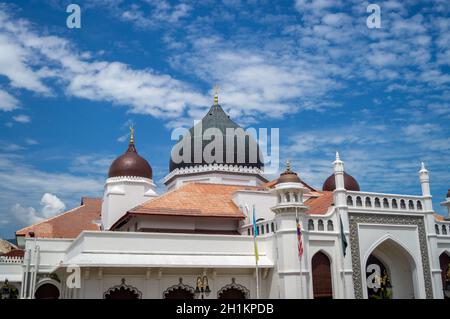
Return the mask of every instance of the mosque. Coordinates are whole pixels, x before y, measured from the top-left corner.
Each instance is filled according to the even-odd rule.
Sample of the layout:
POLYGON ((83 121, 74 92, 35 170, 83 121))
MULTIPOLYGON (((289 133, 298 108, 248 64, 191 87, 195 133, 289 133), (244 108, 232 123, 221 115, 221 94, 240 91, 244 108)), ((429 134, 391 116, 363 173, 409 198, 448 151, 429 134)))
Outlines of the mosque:
MULTIPOLYGON (((112 162, 104 187, 103 198, 82 198, 79 206, 16 232, 18 248, 0 256, 0 298, 73 299, 216 299, 277 298, 402 299, 408 298, 437 299, 450 298, 450 220, 436 214, 433 209, 429 175, 423 163, 417 177, 422 189, 421 195, 375 193, 361 190, 357 180, 345 171, 343 162, 338 153, 330 166, 330 176, 325 180, 321 189, 312 188, 289 164, 277 179, 269 180, 264 176, 264 163, 257 146, 255 156, 248 156, 255 142, 246 136, 243 148, 224 144, 215 161, 176 162, 171 155, 169 171, 164 180, 167 191, 158 195, 150 163, 139 155, 132 131, 127 151, 112 162), (240 161, 236 160, 243 149, 246 155, 240 161)), ((229 138, 227 128, 239 128, 222 109, 216 95, 214 103, 201 121, 201 132, 214 128, 229 138)), ((187 145, 196 143, 196 134, 191 134, 180 140, 187 145)), ((442 205, 450 209, 450 189, 442 205)))

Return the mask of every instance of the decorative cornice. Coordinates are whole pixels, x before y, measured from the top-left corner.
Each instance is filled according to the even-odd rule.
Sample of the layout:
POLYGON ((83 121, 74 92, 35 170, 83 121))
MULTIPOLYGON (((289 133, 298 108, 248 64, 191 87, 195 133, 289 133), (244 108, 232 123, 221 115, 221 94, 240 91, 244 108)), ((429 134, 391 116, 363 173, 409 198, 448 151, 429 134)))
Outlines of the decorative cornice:
POLYGON ((201 164, 182 168, 177 168, 171 172, 164 178, 163 182, 166 183, 174 177, 178 175, 186 175, 202 173, 213 172, 218 172, 235 173, 246 174, 259 175, 265 179, 263 175, 263 171, 261 169, 257 168, 239 165, 218 164, 200 165, 201 164))

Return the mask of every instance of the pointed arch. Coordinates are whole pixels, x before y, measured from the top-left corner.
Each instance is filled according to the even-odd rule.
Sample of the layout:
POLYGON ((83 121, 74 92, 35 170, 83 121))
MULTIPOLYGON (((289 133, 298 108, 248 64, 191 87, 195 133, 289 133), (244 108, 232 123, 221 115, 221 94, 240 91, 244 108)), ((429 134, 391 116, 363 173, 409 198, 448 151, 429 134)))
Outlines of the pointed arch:
POLYGON ((191 286, 187 285, 182 282, 182 278, 180 276, 179 281, 179 283, 168 288, 163 292, 163 299, 194 299, 195 289, 191 286))
POLYGON ((416 298, 420 295, 419 280, 417 268, 418 268, 418 262, 407 246, 397 239, 392 237, 390 234, 386 234, 373 243, 364 256, 362 265, 363 269, 363 280, 365 295, 367 299, 367 289, 366 270, 368 266, 367 262, 373 255, 376 259, 380 260, 387 271, 388 278, 392 285, 392 298, 396 299, 399 298, 403 299, 416 298))
POLYGON ((329 299, 333 298, 332 274, 331 267, 331 259, 326 252, 320 250, 314 254, 311 260, 312 277, 313 289, 313 295, 315 299, 329 299))

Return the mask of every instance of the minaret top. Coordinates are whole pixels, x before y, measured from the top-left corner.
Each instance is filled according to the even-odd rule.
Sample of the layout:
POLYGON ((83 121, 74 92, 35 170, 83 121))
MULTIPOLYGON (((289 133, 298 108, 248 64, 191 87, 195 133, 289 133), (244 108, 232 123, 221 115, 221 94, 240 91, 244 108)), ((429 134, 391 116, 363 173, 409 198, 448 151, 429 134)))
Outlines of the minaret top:
POLYGON ((219 103, 218 95, 219 91, 219 89, 218 85, 215 85, 214 88, 214 105, 218 105, 219 103))

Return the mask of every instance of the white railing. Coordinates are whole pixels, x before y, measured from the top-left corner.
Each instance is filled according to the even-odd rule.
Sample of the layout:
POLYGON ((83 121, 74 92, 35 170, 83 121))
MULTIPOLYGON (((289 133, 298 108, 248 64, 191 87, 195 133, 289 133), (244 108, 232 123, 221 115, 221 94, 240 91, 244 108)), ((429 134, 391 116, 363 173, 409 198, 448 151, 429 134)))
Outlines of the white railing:
POLYGON ((393 211, 391 210, 404 211, 412 211, 419 212, 424 210, 424 204, 422 196, 417 196, 399 195, 376 193, 347 192, 347 203, 348 207, 357 208, 379 210, 386 210, 393 211))
MULTIPOLYGON (((314 231, 319 231, 330 232, 334 231, 336 226, 333 219, 326 217, 322 215, 308 215, 302 217, 300 221, 303 230, 314 231)), ((276 232, 276 224, 274 220, 264 220, 256 223, 259 235, 262 235, 276 232)), ((253 228, 253 224, 248 224, 241 227, 241 235, 253 235, 254 231, 253 228)))
POLYGON ((15 264, 19 264, 23 263, 23 257, 13 256, 0 256, 0 263, 15 264))
MULTIPOLYGON (((262 220, 264 221, 259 221, 255 224, 258 230, 259 235, 263 235, 271 233, 274 233, 276 230, 276 225, 274 220, 262 220)), ((241 234, 244 235, 253 235, 254 233, 253 224, 248 224, 241 227, 241 234)))
POLYGON ((437 235, 445 236, 449 236, 450 238, 450 221, 437 221, 435 224, 435 231, 437 235))

